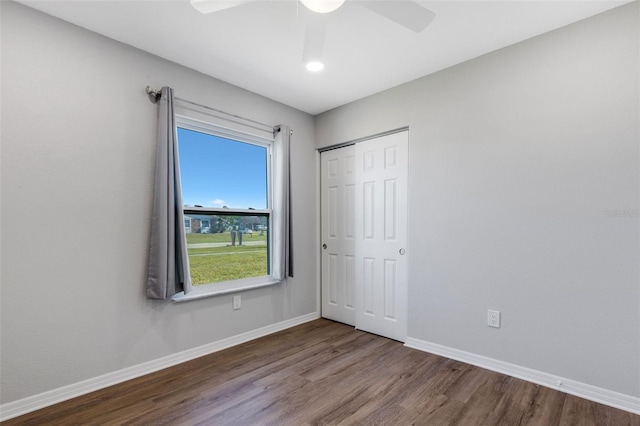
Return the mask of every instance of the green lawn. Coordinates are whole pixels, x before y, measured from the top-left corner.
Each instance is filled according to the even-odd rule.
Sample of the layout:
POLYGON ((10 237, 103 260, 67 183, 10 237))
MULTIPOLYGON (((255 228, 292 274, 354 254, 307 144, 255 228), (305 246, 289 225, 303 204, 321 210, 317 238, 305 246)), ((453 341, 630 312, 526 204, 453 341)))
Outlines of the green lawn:
POLYGON ((220 234, 187 234, 187 244, 212 243, 228 243, 228 245, 202 248, 188 248, 191 277, 193 285, 199 285, 251 277, 267 275, 267 254, 266 235, 254 234, 253 238, 248 234, 243 235, 243 243, 250 242, 263 242, 258 245, 241 245, 231 246, 230 233, 220 234))

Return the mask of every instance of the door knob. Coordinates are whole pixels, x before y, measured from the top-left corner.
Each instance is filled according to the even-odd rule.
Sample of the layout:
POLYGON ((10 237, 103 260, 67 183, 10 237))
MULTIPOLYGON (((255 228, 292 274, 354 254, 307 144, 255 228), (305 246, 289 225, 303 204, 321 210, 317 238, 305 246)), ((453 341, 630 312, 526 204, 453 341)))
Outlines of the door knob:
POLYGON ((402 248, 399 250, 399 254, 401 255, 404 255, 406 252, 404 248, 402 248))
POLYGON ((322 245, 323 250, 324 249, 327 249, 327 244, 326 243, 322 245))

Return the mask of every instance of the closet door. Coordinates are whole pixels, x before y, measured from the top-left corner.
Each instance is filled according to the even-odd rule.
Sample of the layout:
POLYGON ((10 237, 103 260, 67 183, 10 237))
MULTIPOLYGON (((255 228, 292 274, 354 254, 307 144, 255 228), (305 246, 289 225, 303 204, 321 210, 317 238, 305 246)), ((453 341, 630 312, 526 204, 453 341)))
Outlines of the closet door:
POLYGON ((401 341, 405 341, 407 324, 407 258, 406 253, 407 231, 408 130, 380 137, 356 144, 355 158, 356 162, 355 185, 356 190, 355 277, 356 307, 356 328, 401 341))
POLYGON ((352 146, 326 151, 321 154, 321 199, 322 273, 321 284, 323 317, 352 325, 359 329, 401 341, 405 341, 407 322, 407 258, 406 253, 407 223, 408 132, 404 131, 360 142, 352 146))
POLYGON ((355 326, 355 223, 356 219, 355 204, 355 146, 349 146, 321 153, 321 204, 322 270, 321 285, 322 301, 321 305, 323 317, 355 326))

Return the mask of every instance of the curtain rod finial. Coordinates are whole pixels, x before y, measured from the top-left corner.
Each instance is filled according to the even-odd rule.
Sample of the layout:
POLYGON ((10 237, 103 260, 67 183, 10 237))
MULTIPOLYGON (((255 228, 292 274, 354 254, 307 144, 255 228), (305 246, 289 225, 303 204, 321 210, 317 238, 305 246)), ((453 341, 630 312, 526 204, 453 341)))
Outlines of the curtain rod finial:
POLYGON ((161 92, 155 91, 148 86, 145 88, 145 92, 148 94, 149 98, 152 103, 157 103, 161 97, 161 92))

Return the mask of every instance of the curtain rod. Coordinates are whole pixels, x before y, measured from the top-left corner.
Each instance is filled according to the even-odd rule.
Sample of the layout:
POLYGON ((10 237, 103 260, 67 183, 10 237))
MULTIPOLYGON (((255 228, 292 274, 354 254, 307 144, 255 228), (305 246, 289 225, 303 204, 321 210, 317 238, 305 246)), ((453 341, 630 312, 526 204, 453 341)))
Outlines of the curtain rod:
MULTIPOLYGON (((174 96, 175 100, 195 106, 221 114, 248 122, 265 127, 267 129, 276 133, 280 130, 279 126, 275 126, 267 124, 250 119, 237 115, 233 114, 204 105, 198 103, 174 96)), ((147 86, 145 89, 145 91, 148 95, 151 102, 156 103, 160 100, 161 96, 161 91, 156 91, 147 86)))

